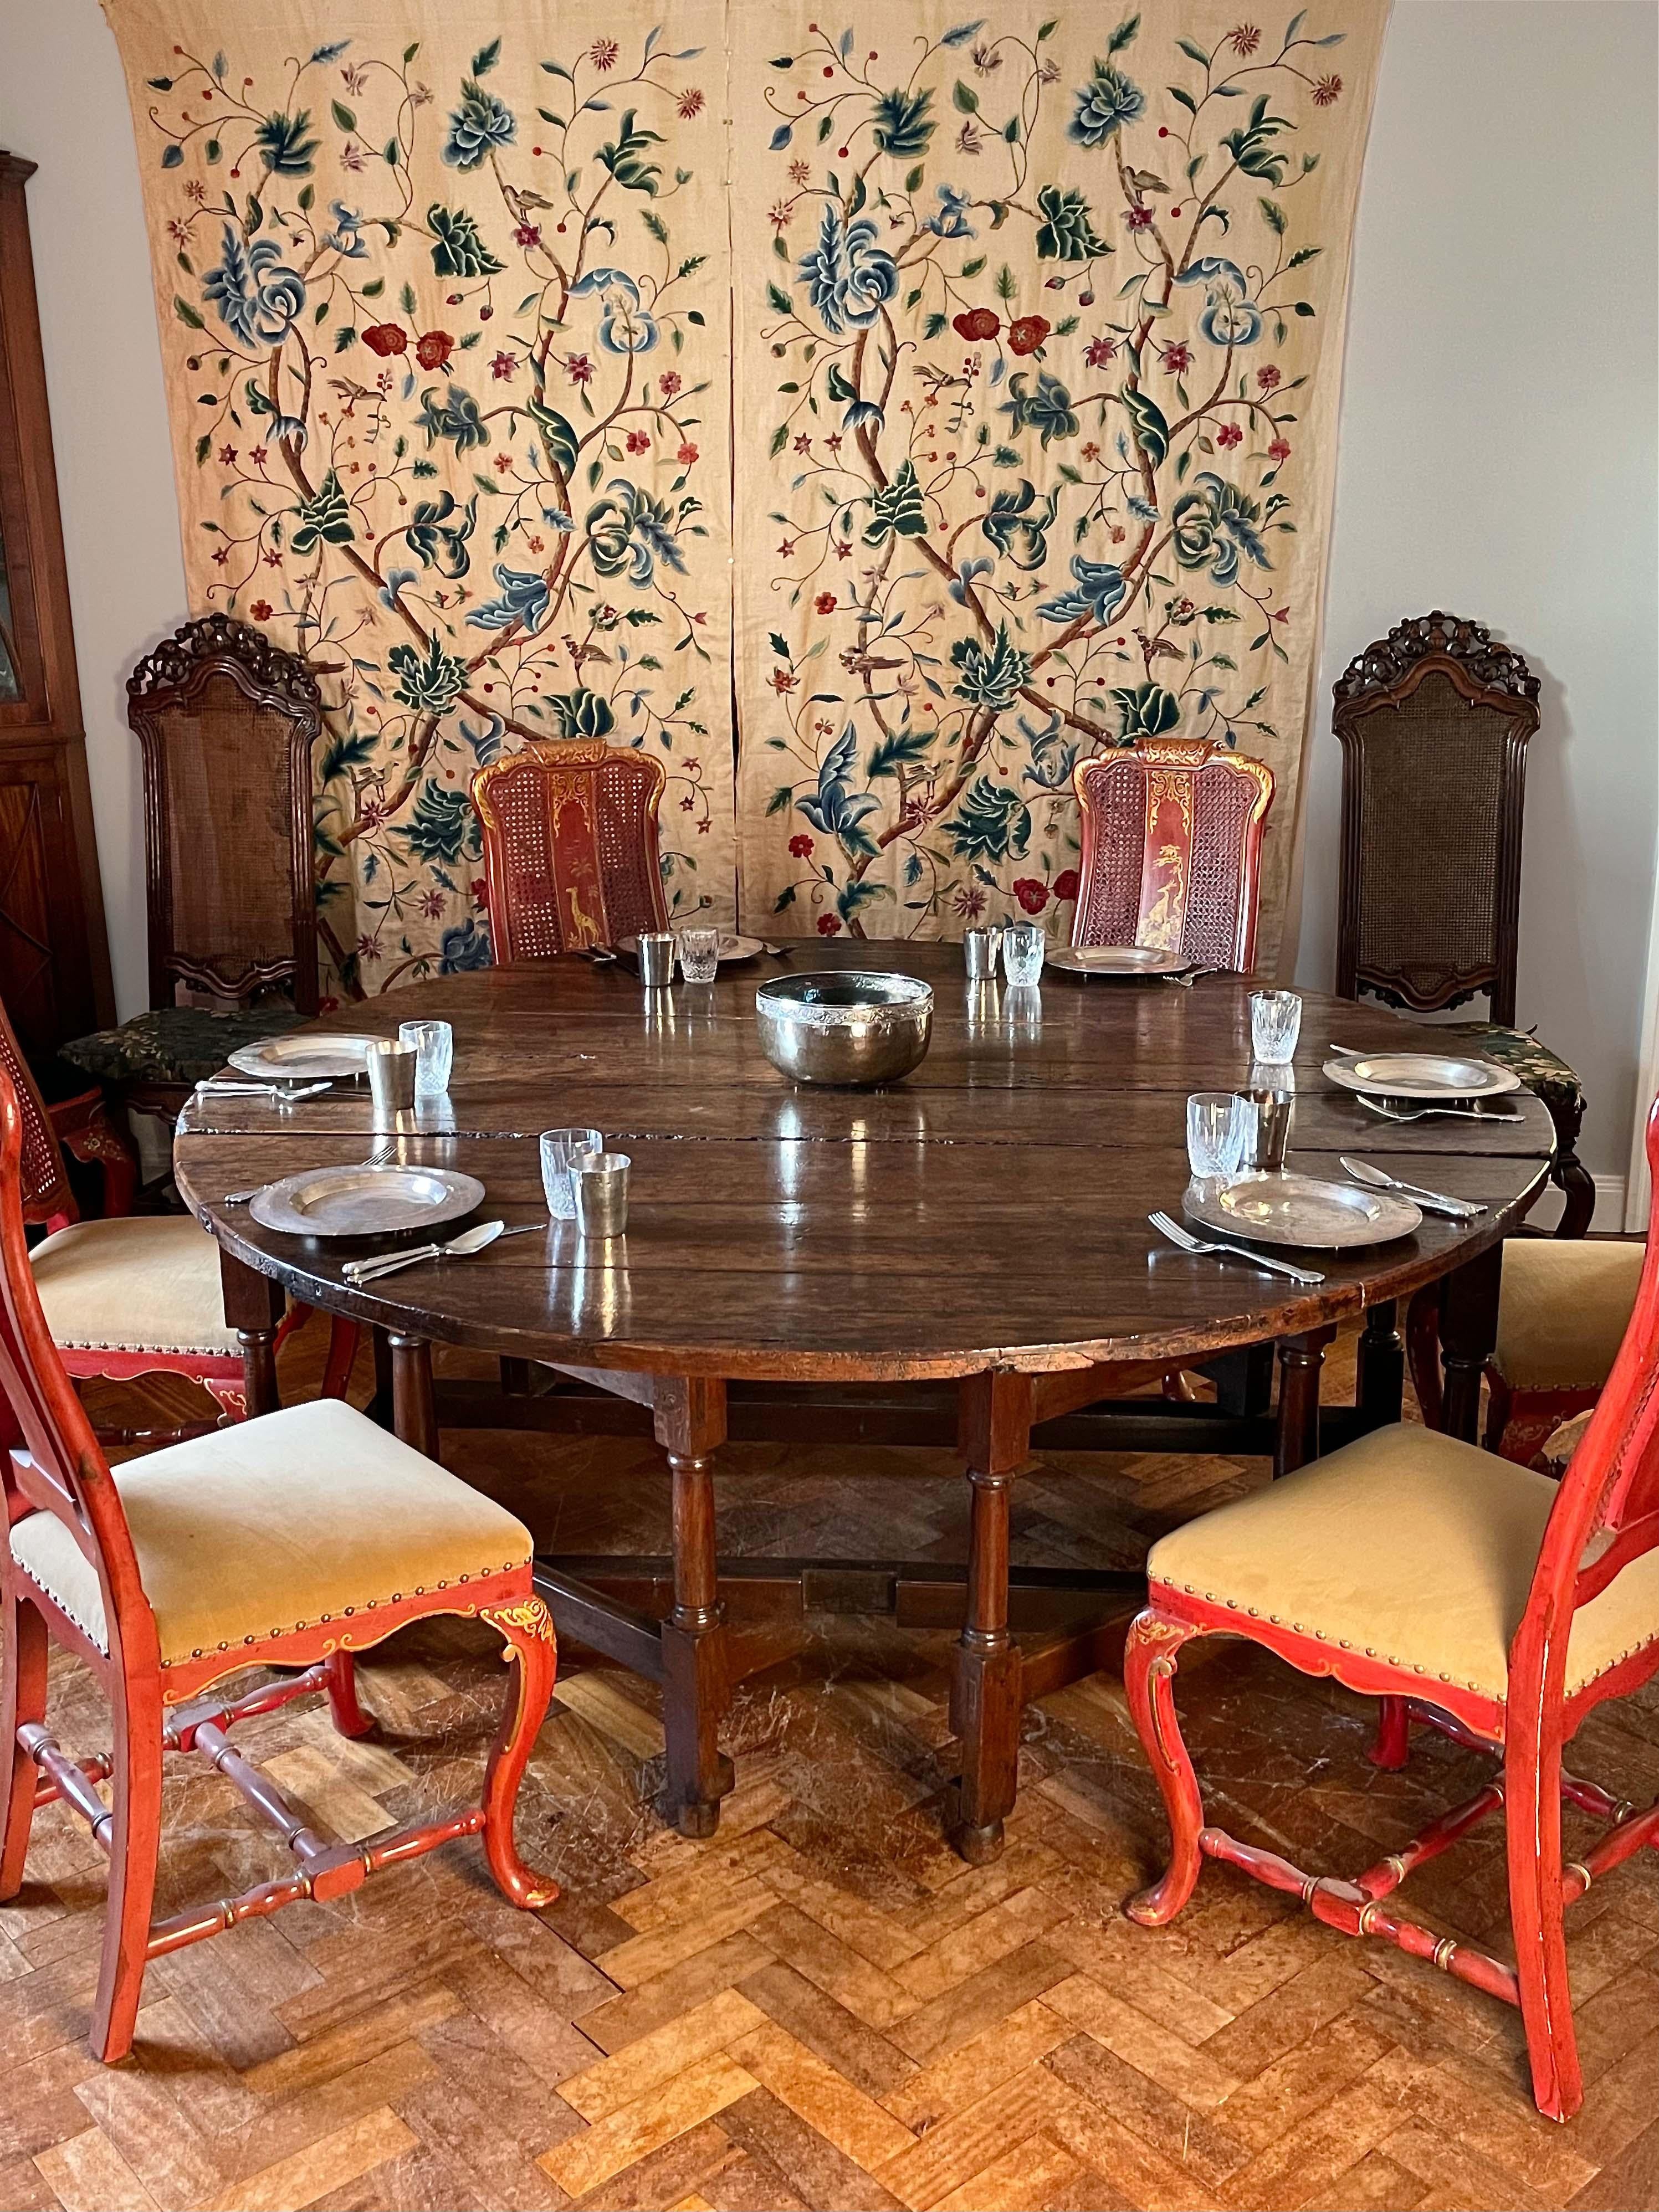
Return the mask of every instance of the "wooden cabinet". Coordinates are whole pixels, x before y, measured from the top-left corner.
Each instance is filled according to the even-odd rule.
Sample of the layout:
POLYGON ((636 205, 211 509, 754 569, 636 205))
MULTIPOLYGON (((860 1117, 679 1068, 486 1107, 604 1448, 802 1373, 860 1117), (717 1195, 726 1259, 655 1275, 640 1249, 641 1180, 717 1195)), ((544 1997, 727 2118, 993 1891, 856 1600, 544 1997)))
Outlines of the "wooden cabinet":
POLYGON ((62 1041, 113 1021, 114 1009, 91 809, 25 195, 33 164, 0 150, 0 995, 29 1054, 47 1057, 62 1041))

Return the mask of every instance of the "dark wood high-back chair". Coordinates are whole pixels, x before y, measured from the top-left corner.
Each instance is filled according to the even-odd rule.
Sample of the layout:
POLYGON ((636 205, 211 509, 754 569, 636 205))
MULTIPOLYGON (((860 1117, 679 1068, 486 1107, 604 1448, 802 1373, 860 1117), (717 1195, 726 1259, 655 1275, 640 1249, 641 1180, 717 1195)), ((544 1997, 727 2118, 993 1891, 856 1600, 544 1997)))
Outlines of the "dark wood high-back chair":
POLYGON ((662 766, 641 750, 609 746, 600 738, 534 743, 477 772, 471 791, 481 828, 494 957, 500 963, 612 945, 619 937, 665 927, 668 910, 659 861, 658 817, 665 777, 662 766))
POLYGON ((350 1894, 370 1875, 465 1835, 482 1834, 489 1871, 512 1904, 535 1910, 558 1894, 520 1860, 512 1829, 518 1788, 553 1685, 555 1651, 550 1619, 533 1588, 529 1532, 512 1516, 343 1404, 297 1407, 249 1424, 229 1454, 211 1437, 143 1458, 113 1477, 57 1353, 39 1303, 24 1237, 20 1174, 23 1122, 14 1086, 0 1071, 0 1686, 4 1832, 0 1833, 0 1901, 18 1896, 34 1810, 60 1800, 82 1817, 109 1860, 109 1900, 91 2035, 94 2056, 113 2063, 130 2051, 147 1961, 307 1897, 325 1902, 350 1894), (480 1804, 354 1842, 325 1838, 228 1740, 234 1723, 325 1691, 341 1732, 361 1735, 373 1724, 357 1705, 351 1655, 415 1620, 458 1613, 486 1620, 507 1642, 514 1672, 480 1804), (204 1754, 294 1855, 291 1874, 152 1924, 165 1752, 204 1754), (48 1637, 87 1665, 109 1698, 112 1751, 74 1759, 46 1725, 48 1637), (294 1480, 310 1488, 309 1544, 334 1590, 299 1559, 301 1547, 263 1540, 271 1515, 291 1511, 294 1480), (289 1669, 231 1699, 202 1692, 247 1668, 289 1669), (200 1627, 203 1589, 219 1611, 217 1644, 200 1627), (321 1601, 321 1618, 295 1618, 299 1607, 321 1601))
POLYGON ((1342 997, 1374 996, 1403 1011, 1451 1009, 1486 994, 1491 1019, 1455 1027, 1479 1051, 1510 1066, 1546 1101, 1556 1126, 1559 1152, 1553 1176, 1566 1200, 1559 1235, 1583 1235, 1595 1204, 1595 1184, 1575 1155, 1585 1103, 1577 1075, 1534 1037, 1515 1031, 1523 811, 1527 745, 1539 726, 1538 681, 1518 653, 1492 638, 1485 626, 1438 611, 1401 623, 1354 659, 1335 684, 1334 725, 1344 760, 1336 992, 1342 997))
MULTIPOLYGON (((1537 2105, 1548 2118, 1567 2119, 1583 2101, 1563 1927, 1566 1910, 1613 1868, 1659 1841, 1659 1802, 1641 1808, 1563 1766, 1564 1748, 1599 1705, 1637 1691, 1659 1670, 1659 1241, 1651 1224, 1634 1310, 1601 1399, 1559 1486, 1413 1423, 1380 1431, 1161 1538, 1148 1557, 1149 1606, 1131 1627, 1124 1667, 1129 1707, 1170 1818, 1173 1853, 1164 1877, 1125 1907, 1143 1925, 1164 1925, 1186 1905, 1206 1856, 1226 1862, 1296 1899, 1329 1929, 1391 1944, 1521 2009, 1537 2105), (1402 1766, 1415 1723, 1502 1762, 1473 1797, 1350 1881, 1316 1875, 1209 1822, 1175 1711, 1174 1684, 1183 1645, 1212 1632, 1249 1639, 1307 1674, 1382 1700, 1376 1764, 1402 1766), (1405 1917, 1395 1894, 1413 1870, 1498 1813, 1504 1818, 1515 1965, 1405 1917), (1572 1862, 1563 1854, 1563 1803, 1607 1826, 1572 1862)), ((1659 1103, 1648 1118, 1647 1146, 1659 1222, 1659 1103)), ((1599 1741, 1615 1747, 1624 1733, 1614 1726, 1599 1741)))
POLYGON ((1259 902, 1261 849, 1274 782, 1265 763, 1206 739, 1163 738, 1099 755, 1079 764, 1073 777, 1082 821, 1080 882, 1072 936, 1073 945, 1140 945, 1177 953, 1197 965, 1248 973, 1254 965, 1259 902))
POLYGON ((313 1015, 319 1006, 312 814, 312 748, 322 726, 317 681, 302 661, 275 647, 257 629, 216 614, 187 624, 138 662, 128 681, 128 717, 141 745, 144 789, 151 1005, 171 1006, 182 984, 237 1003, 279 988, 301 1015, 313 1015))

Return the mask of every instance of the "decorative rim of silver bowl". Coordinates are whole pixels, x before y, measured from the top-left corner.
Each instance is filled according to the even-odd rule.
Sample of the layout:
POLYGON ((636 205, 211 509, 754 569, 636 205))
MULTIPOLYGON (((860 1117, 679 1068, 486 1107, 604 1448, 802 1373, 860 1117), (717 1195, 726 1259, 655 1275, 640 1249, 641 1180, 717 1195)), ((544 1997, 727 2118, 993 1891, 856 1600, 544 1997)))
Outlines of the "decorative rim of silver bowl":
POLYGON ((890 972, 831 969, 773 978, 756 989, 757 1011, 792 1024, 817 1029, 839 1029, 899 1017, 912 1018, 932 1008, 934 995, 931 986, 921 979, 890 972), (835 987, 835 995, 815 995, 827 987, 835 987))

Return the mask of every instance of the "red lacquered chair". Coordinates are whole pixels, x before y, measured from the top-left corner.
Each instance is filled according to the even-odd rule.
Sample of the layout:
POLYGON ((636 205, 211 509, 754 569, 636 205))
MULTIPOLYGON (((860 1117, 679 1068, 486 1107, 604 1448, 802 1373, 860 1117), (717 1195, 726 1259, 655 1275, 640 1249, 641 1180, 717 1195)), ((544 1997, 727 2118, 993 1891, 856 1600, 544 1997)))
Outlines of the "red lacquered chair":
POLYGON ((1193 964, 1249 973, 1255 959, 1261 841, 1274 786, 1266 764, 1209 740, 1156 738, 1080 763, 1073 777, 1081 814, 1081 878, 1072 934, 1073 945, 1136 945, 1176 952, 1193 964))
POLYGON ((325 1901, 353 1893, 372 1872, 415 1858, 456 1837, 479 1833, 495 1882, 514 1905, 538 1909, 558 1893, 520 1861, 512 1828, 519 1785, 551 1692, 556 1659, 550 1618, 532 1584, 531 1534, 513 1516, 340 1402, 318 1400, 146 1455, 112 1475, 47 1331, 26 1249, 20 1175, 23 1125, 15 1088, 0 1073, 0 1464, 9 1543, 0 1547, 1 1741, 10 1759, 0 1860, 0 1901, 18 1894, 34 1809, 60 1798, 85 1818, 110 1861, 109 1900, 91 2039, 94 2056, 112 2063, 131 2050, 146 1962, 306 1896, 325 1901), (227 1739, 234 1723, 325 1691, 340 1731, 359 1735, 371 1725, 356 1704, 349 1656, 413 1620, 440 1614, 479 1617, 500 1631, 517 1663, 479 1805, 350 1844, 318 1835, 227 1739), (292 1873, 152 1925, 165 1752, 198 1752, 232 1783, 295 1856, 292 1873), (106 1690, 113 1721, 113 1750, 79 1760, 65 1753, 45 1723, 48 1637, 79 1656, 106 1690), (299 1668, 230 1700, 202 1692, 247 1668, 299 1668))
MULTIPOLYGON (((244 1419, 249 1397, 248 1352, 224 1317, 218 1246, 191 1217, 175 1214, 82 1220, 47 1109, 0 1006, 0 1065, 16 1097, 21 1131, 21 1186, 23 1221, 49 1231, 30 1255, 39 1297, 65 1370, 74 1378, 125 1382, 158 1372, 177 1374, 204 1387, 228 1419, 244 1419)), ((345 1396, 359 1337, 356 1324, 335 1318, 323 1395, 345 1396)), ((283 1322, 277 1342, 307 1317, 309 1309, 292 1307, 283 1322)), ((106 1431, 106 1442, 137 1442, 136 1432, 106 1431)), ((118 1188, 130 1196, 131 1177, 118 1188)))
POLYGON ((642 751, 608 746, 601 738, 534 743, 477 772, 471 793, 481 826, 494 956, 498 963, 611 945, 621 936, 665 927, 668 912, 659 863, 658 816, 665 776, 662 767, 642 751))
MULTIPOLYGON (((1569 2118, 1583 2100, 1567 1974, 1564 1911, 1603 1875, 1659 1838, 1659 1802, 1643 1811, 1563 1768, 1563 1747, 1598 1705, 1639 1688, 1659 1667, 1659 1242, 1650 1234, 1634 1310, 1595 1414, 1559 1484, 1435 1431, 1401 1425, 1382 1430, 1161 1539, 1148 1556, 1149 1605, 1131 1628, 1124 1667, 1129 1704, 1171 1821, 1172 1859, 1162 1879, 1125 1907, 1143 1925, 1167 1923, 1190 1899, 1205 1856, 1225 1861, 1304 1902, 1316 1917, 1340 1931, 1386 1941, 1521 2008, 1538 2109, 1551 2118, 1569 2118), (1249 1638, 1308 1674, 1328 1675, 1382 1701, 1376 1764, 1403 1765, 1415 1721, 1500 1761, 1480 1792, 1352 1882, 1312 1875, 1205 1821, 1199 1785, 1180 1734, 1172 1693, 1178 1652, 1188 1638, 1214 1632, 1249 1638), (1391 1898, 1407 1875, 1498 1809, 1504 1814, 1515 1966, 1399 1916, 1391 1898), (1580 1862, 1563 1863, 1562 1802, 1610 1823, 1580 1862)), ((1659 1206, 1659 1103, 1646 1139, 1659 1206)))

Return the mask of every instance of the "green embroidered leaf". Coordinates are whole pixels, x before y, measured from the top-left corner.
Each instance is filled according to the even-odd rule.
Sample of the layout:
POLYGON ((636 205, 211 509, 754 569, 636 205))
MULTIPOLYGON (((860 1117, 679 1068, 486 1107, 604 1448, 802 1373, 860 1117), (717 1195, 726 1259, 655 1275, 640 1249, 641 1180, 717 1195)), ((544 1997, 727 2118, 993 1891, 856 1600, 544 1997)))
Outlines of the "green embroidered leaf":
POLYGON ((890 537, 918 538, 927 534, 927 522, 921 492, 913 461, 908 458, 884 489, 877 489, 871 497, 872 519, 864 533, 864 542, 872 545, 882 544, 890 537))
POLYGON ((1156 401, 1139 389, 1127 386, 1120 396, 1130 416, 1138 447, 1155 468, 1161 465, 1169 451, 1169 423, 1156 401))

